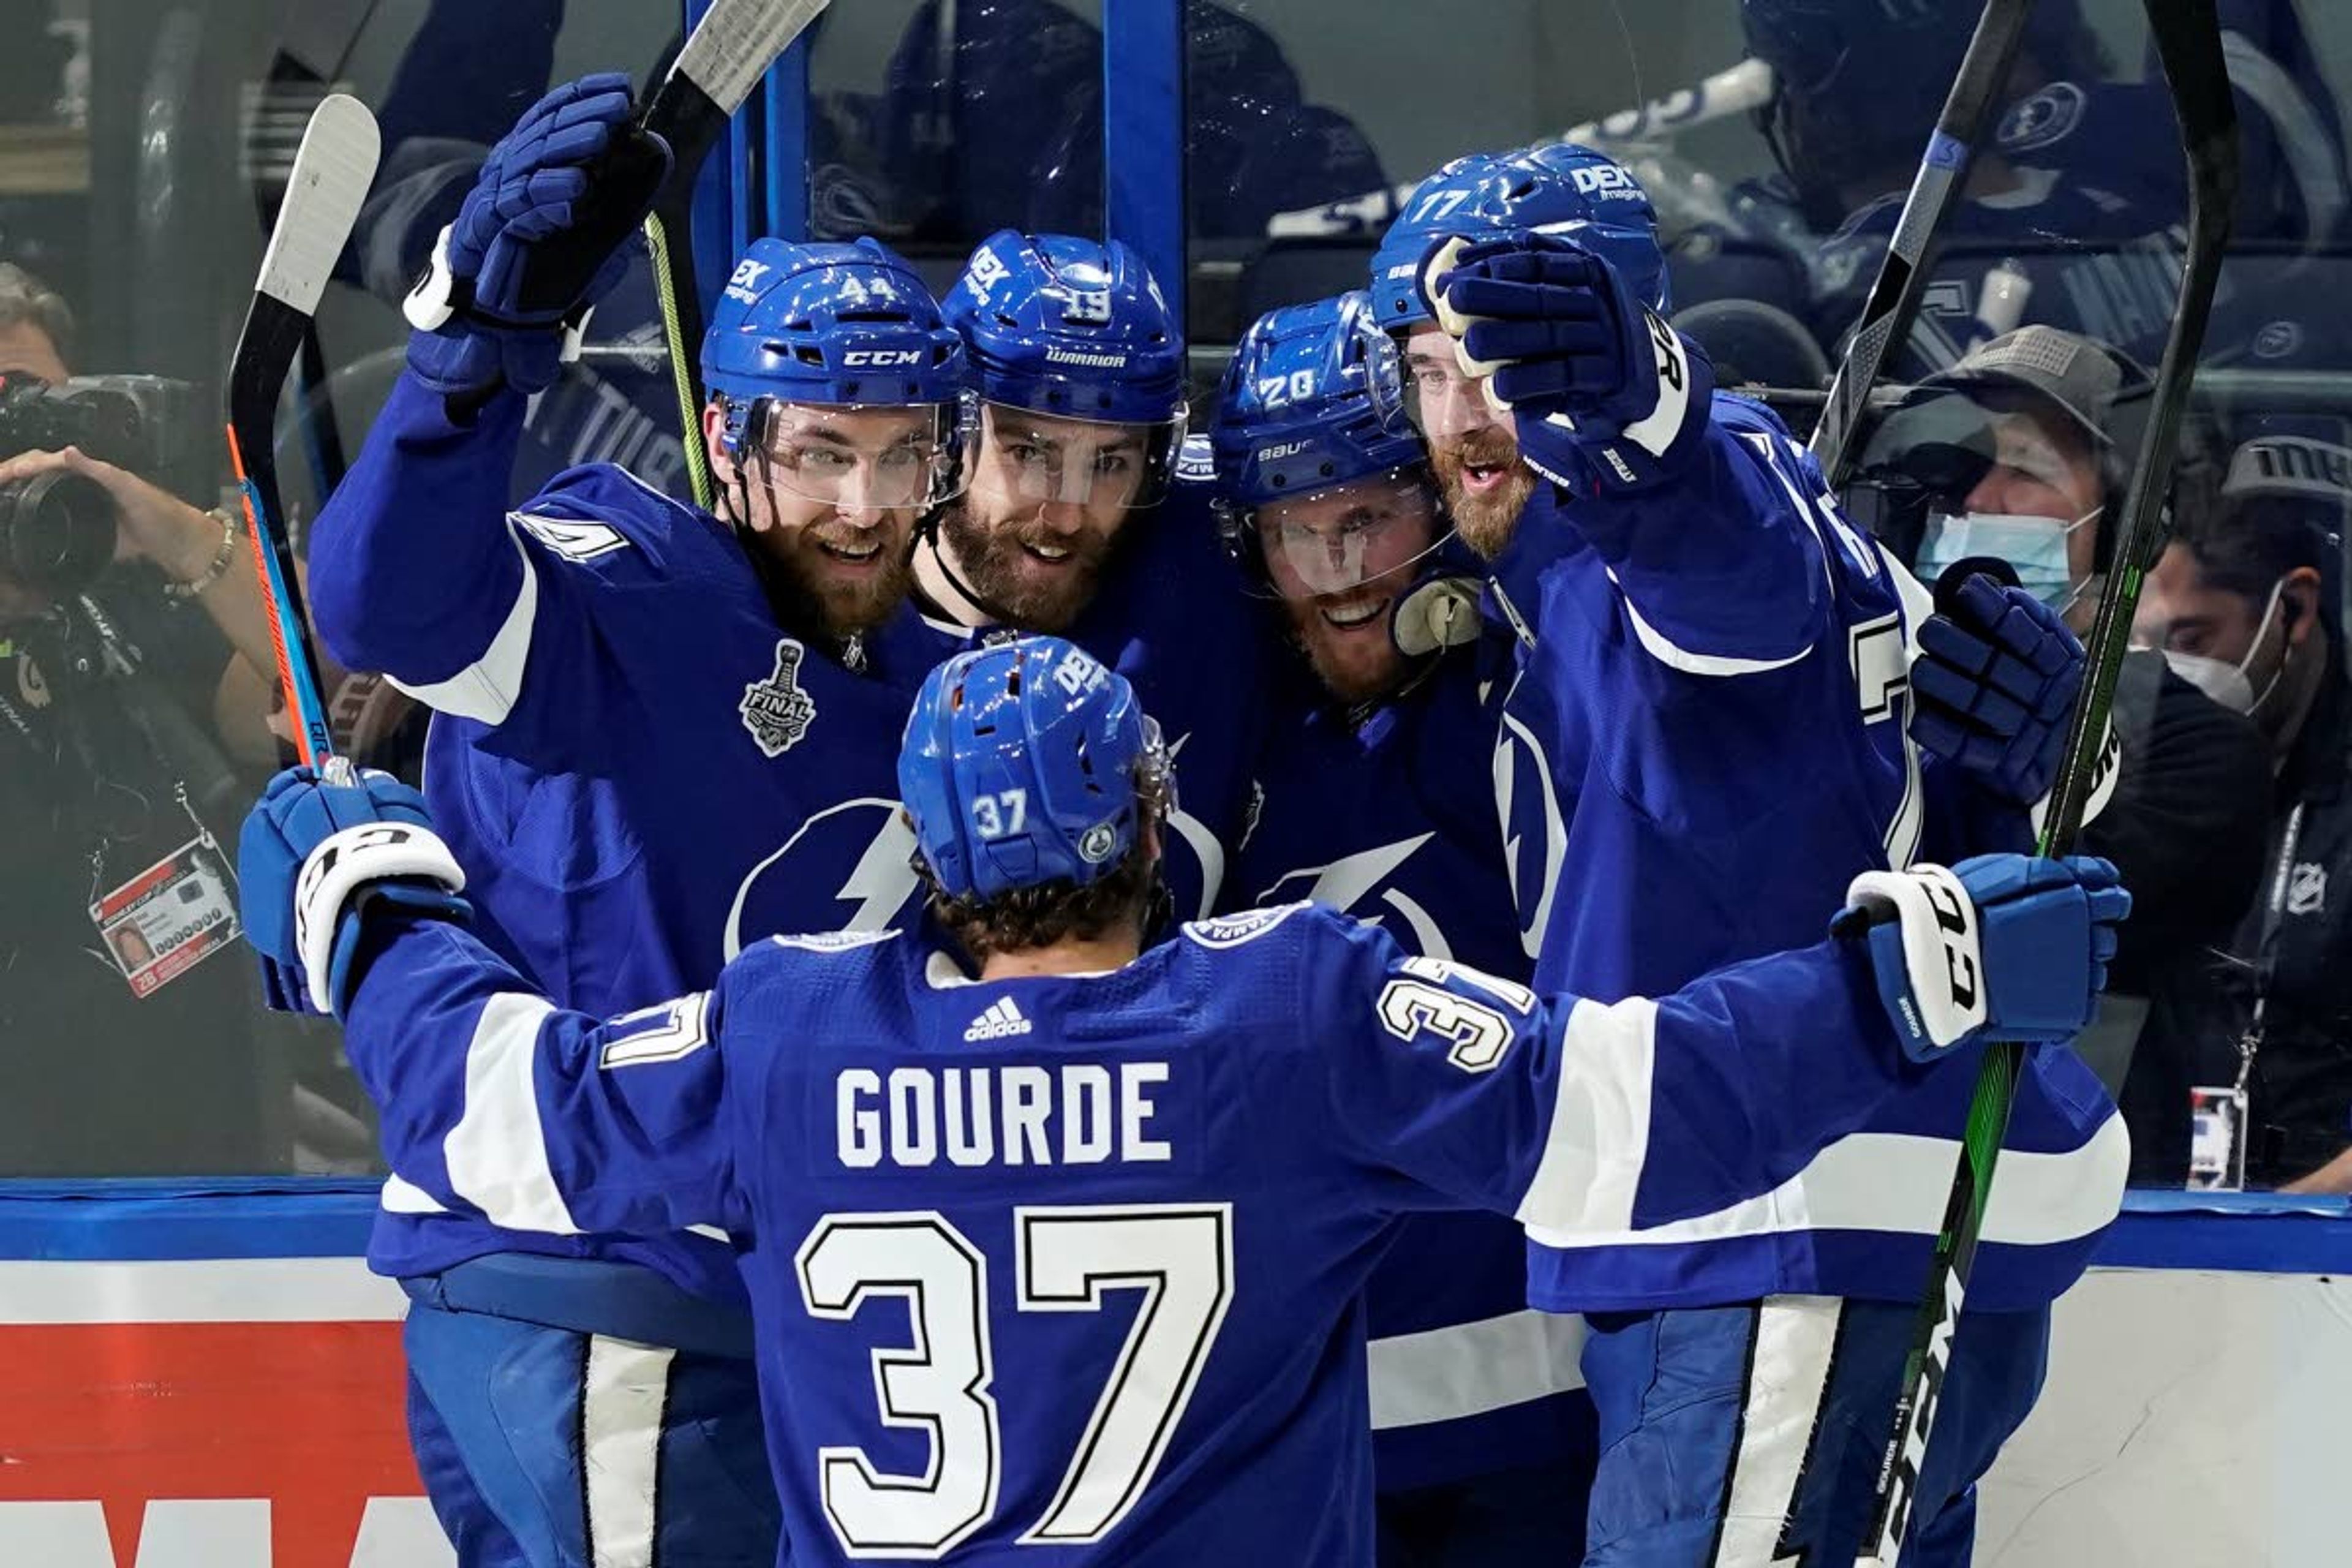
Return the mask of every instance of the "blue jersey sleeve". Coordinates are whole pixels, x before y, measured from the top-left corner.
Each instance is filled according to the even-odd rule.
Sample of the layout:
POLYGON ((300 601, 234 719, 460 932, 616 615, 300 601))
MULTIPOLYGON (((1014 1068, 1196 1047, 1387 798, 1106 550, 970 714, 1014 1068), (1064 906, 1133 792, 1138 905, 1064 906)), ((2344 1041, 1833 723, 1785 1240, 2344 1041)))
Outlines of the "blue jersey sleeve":
POLYGON ((370 431, 361 454, 321 511, 312 540, 308 588, 319 632, 339 658, 353 668, 383 671, 404 684, 423 687, 444 681, 478 661, 492 647, 524 591, 524 564, 505 522, 510 476, 525 415, 526 399, 509 393, 493 397, 467 425, 450 420, 442 396, 403 374, 370 431))
POLYGON ((1552 499, 1568 531, 1593 549, 1612 574, 1641 645, 1653 658, 1691 674, 1726 677, 1777 667, 1802 657, 1822 636, 1832 616, 1830 585, 1822 557, 1830 501, 1810 460, 1770 414, 1739 399, 1717 395, 1712 403, 1708 426, 1668 483, 1627 493, 1598 487, 1593 494, 1552 499))
POLYGON ((1331 1080, 1339 1120, 1370 1154, 1456 1204, 1513 1214, 1539 1239, 1625 1235, 1767 1194, 1924 1074, 1904 1062, 1861 953, 1832 942, 1728 967, 1664 997, 1604 1004, 1565 994, 1546 996, 1466 966, 1408 955, 1378 930, 1328 921, 1309 954, 1305 982, 1311 1006, 1338 1031, 1331 1080))
MULTIPOLYGON (((362 458, 322 515, 312 556, 312 596, 321 635, 352 668, 381 670, 431 709, 488 726, 487 748, 544 769, 588 767, 609 760, 610 705, 640 671, 606 625, 621 605, 645 599, 644 589, 687 578, 699 584, 741 574, 719 526, 608 464, 567 468, 518 510, 505 500, 523 407, 520 397, 495 397, 470 426, 452 424, 439 398, 404 378, 371 433, 362 458)), ((639 611, 633 635, 646 635, 639 611)))
POLYGON ((455 1212, 478 1215, 502 1227, 564 1235, 614 1231, 656 1233, 705 1225, 748 1236, 751 1219, 735 1178, 736 1108, 722 1040, 727 984, 608 1021, 555 1008, 467 931, 446 922, 385 915, 370 921, 364 973, 349 1005, 344 1040, 355 1070, 382 1110, 382 1147, 395 1175, 455 1212))

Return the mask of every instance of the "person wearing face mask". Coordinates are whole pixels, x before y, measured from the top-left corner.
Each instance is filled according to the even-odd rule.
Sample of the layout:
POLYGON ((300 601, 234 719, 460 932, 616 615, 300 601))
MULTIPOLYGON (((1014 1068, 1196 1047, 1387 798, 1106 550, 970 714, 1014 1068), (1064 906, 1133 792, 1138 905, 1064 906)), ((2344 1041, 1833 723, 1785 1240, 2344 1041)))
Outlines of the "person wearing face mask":
MULTIPOLYGON (((2226 938, 2260 878, 2268 789, 2267 748, 2254 724, 2149 648, 2126 654, 2111 710, 2121 754, 2112 797, 2084 827, 2082 841, 2122 866, 2138 900, 2110 992, 2085 1051, 2117 1094, 2132 1135, 2134 1181, 2178 1186, 2189 1174, 2197 1029, 2186 1022, 2203 954, 2226 938)), ((2146 410, 2148 379, 2128 358, 2080 335, 2036 324, 1990 341, 1925 384, 1874 436, 1862 469, 1871 483, 1909 488, 1912 521, 1881 528, 1896 543, 1915 537, 1917 575, 1933 583, 1958 563, 1991 557, 2009 563, 2023 586, 2079 632, 2087 631, 2109 563, 2111 518, 2117 516, 2146 410)), ((2196 508, 2202 465, 2189 463, 2175 487, 2182 511, 2196 508)))
POLYGON ((2216 701, 2249 717, 2264 737, 2272 767, 2271 824, 2260 885, 2235 931, 2200 968, 2197 1011, 2206 1097, 2196 1177, 2200 1184, 2274 1186, 2305 1193, 2352 1193, 2352 990, 2340 976, 2351 933, 2330 884, 2352 874, 2352 795, 2346 784, 2352 747, 2352 702, 2342 654, 2341 556, 2347 517, 2352 517, 2352 449, 2284 435, 2240 447, 2213 502, 2190 513, 2147 581, 2134 636, 2216 701))

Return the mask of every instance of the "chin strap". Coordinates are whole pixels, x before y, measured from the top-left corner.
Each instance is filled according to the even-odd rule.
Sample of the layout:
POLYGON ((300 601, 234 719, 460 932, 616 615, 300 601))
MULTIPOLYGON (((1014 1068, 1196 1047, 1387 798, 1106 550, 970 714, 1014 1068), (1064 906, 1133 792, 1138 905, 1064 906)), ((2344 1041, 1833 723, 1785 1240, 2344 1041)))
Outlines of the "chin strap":
POLYGON ((915 549, 928 550, 946 582, 976 611, 994 625, 1010 626, 1017 624, 1017 617, 969 584, 951 563, 941 536, 941 521, 947 507, 943 502, 918 523, 915 532, 915 549))

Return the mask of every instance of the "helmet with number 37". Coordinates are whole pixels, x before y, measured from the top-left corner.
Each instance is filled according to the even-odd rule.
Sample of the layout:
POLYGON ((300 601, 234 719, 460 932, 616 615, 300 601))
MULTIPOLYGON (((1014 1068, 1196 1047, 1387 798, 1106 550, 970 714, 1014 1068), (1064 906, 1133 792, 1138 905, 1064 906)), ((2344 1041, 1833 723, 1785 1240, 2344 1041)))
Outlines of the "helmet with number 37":
POLYGON ((929 675, 913 706, 898 764, 899 788, 925 864, 942 892, 952 898, 992 899, 1060 880, 1083 888, 1108 874, 1134 849, 1141 833, 1143 792, 1166 798, 1171 777, 1166 750, 1127 679, 1063 638, 1031 636, 967 650, 941 664, 929 675))

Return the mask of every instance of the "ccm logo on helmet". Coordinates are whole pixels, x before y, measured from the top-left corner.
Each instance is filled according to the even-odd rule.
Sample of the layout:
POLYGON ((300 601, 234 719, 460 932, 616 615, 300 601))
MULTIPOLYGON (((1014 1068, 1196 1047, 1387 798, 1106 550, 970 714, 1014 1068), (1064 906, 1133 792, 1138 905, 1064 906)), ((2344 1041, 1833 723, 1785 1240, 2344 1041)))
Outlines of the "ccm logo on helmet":
POLYGON ((844 367, 864 367, 885 368, 918 364, 922 359, 922 351, 913 350, 893 351, 849 351, 843 355, 844 367))

